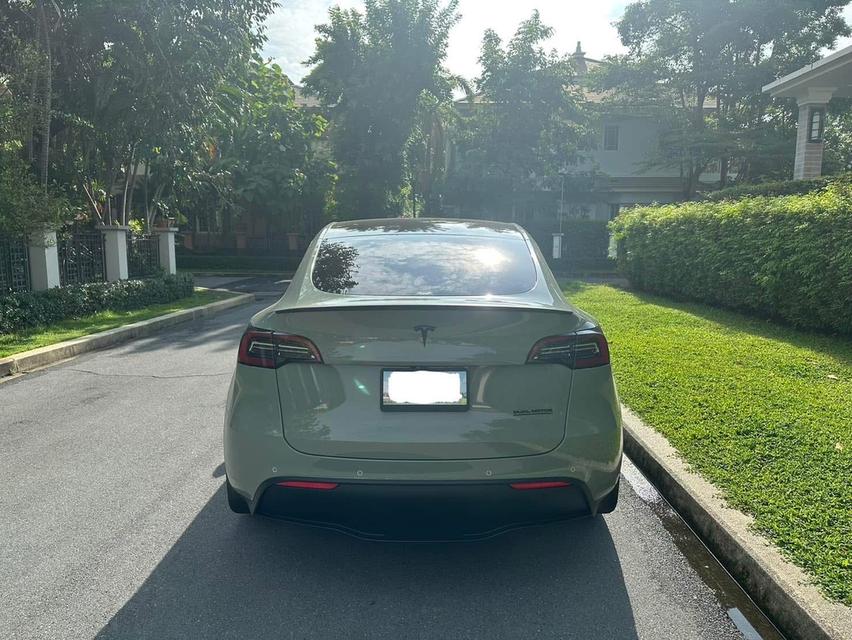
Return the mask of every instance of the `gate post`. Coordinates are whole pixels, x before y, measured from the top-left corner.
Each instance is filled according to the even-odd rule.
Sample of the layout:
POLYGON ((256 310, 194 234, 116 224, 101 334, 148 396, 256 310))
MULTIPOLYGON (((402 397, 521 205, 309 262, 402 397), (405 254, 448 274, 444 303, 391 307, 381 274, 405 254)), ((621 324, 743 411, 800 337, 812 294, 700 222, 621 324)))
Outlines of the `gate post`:
POLYGON ((99 229, 103 234, 104 238, 104 254, 105 276, 107 281, 128 280, 127 239, 128 226, 100 226, 99 229))
POLYGON ((158 239, 159 259, 160 265, 166 274, 174 275, 176 272, 175 235, 178 229, 169 227, 155 229, 154 231, 158 239))
POLYGON ((52 231, 39 231, 31 234, 28 238, 28 246, 30 277, 30 286, 33 291, 44 290, 60 286, 60 276, 56 233, 52 231))

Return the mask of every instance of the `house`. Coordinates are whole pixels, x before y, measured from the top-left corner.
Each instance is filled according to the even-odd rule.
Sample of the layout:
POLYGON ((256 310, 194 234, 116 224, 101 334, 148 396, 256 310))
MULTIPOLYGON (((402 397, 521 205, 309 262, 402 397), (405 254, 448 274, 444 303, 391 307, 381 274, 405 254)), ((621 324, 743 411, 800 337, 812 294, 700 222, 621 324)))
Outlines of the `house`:
MULTIPOLYGON (((540 197, 544 194, 530 194, 515 205, 510 213, 503 212, 502 217, 508 217, 527 225, 544 225, 556 222, 560 217, 560 210, 564 218, 581 218, 606 221, 615 217, 620 210, 637 204, 668 203, 684 199, 684 176, 678 166, 650 166, 648 160, 658 148, 664 125, 647 116, 638 105, 632 112, 628 106, 617 115, 608 110, 596 109, 601 115, 596 127, 599 137, 595 146, 578 166, 567 172, 563 183, 583 184, 582 195, 569 189, 566 195, 550 193, 550 197, 540 197)), ((583 76, 604 62, 586 56, 579 41, 572 57, 582 87, 583 76)), ((447 215, 477 216, 479 212, 468 210, 458 203, 446 202, 444 208, 447 215)), ((605 102, 605 95, 586 89, 582 92, 592 111, 605 102)), ((700 182, 712 184, 719 181, 718 167, 701 175, 700 182)), ((461 109, 471 108, 468 98, 462 98, 455 104, 461 109)), ((715 100, 709 97, 704 106, 705 110, 715 109, 715 100)), ((481 97, 475 96, 472 107, 482 103, 481 97)))
POLYGON ((824 134, 826 110, 829 102, 833 97, 852 97, 852 45, 833 53, 815 62, 789 74, 763 87, 763 92, 777 98, 794 98, 797 102, 799 113, 793 179, 803 179, 821 176, 824 147, 823 133, 824 134))

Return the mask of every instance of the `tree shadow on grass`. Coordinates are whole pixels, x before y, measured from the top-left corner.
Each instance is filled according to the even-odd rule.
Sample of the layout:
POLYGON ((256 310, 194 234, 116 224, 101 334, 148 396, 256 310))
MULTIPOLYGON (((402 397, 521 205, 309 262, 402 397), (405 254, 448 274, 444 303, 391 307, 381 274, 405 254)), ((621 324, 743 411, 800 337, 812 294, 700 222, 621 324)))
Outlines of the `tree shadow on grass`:
MULTIPOLYGON (((715 307, 705 303, 676 299, 642 291, 629 287, 622 287, 610 284, 611 288, 630 294, 643 303, 686 313, 719 326, 729 333, 741 333, 787 344, 797 347, 811 350, 839 362, 843 366, 852 367, 852 337, 816 331, 808 331, 791 327, 780 323, 772 319, 751 315, 745 312, 715 307)), ((563 290, 568 299, 598 285, 573 280, 563 285, 563 290)))
POLYGON ((600 518, 520 531, 479 543, 408 544, 363 542, 331 531, 301 527, 258 517, 238 517, 226 511, 224 490, 220 488, 131 599, 98 634, 98 638, 456 638, 602 638, 637 639, 637 633, 617 553, 605 521, 600 518))

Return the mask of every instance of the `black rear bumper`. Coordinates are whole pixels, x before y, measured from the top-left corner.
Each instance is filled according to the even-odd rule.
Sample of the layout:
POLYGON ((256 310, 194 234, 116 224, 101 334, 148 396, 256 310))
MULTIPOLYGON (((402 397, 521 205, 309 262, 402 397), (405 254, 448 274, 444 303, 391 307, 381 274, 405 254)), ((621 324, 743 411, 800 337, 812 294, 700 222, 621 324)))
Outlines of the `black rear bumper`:
POLYGON ((590 514, 590 505, 580 484, 572 480, 564 487, 528 490, 513 489, 508 482, 424 483, 340 483, 332 490, 323 490, 283 487, 277 484, 287 479, 282 478, 269 481, 262 490, 254 512, 295 522, 334 529, 362 538, 378 540, 469 540, 486 538, 515 528, 564 520, 590 514))

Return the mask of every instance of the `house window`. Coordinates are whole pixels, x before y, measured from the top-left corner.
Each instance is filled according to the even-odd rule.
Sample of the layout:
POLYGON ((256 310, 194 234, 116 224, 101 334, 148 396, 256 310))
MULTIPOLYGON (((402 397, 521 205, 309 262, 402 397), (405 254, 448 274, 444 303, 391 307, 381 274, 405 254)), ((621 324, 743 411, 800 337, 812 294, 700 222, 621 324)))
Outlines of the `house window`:
POLYGON ((808 123, 808 141, 816 143, 822 142, 824 130, 825 110, 820 108, 815 108, 810 111, 808 123))
POLYGON ((604 129, 604 151, 617 151, 619 142, 619 127, 616 125, 606 125, 604 129))
POLYGON ((575 218, 586 219, 590 218, 590 211, 588 206, 582 205, 574 205, 569 208, 569 216, 575 218))

